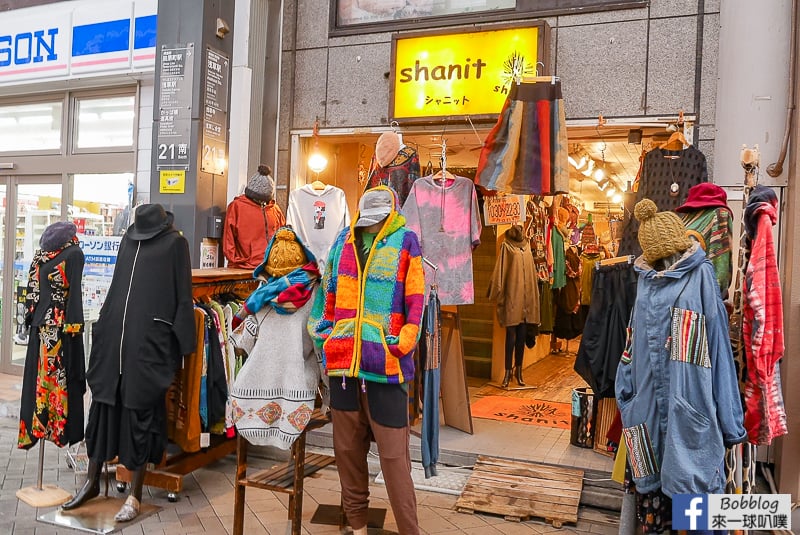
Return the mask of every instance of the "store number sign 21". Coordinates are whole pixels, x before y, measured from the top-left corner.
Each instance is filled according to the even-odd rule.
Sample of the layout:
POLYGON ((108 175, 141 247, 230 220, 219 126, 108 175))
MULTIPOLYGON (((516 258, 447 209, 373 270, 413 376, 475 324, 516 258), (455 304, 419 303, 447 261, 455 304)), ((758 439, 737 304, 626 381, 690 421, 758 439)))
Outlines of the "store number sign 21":
POLYGON ((502 196, 484 197, 484 220, 486 225, 514 224, 524 222, 525 218, 525 200, 523 195, 503 195, 502 196))

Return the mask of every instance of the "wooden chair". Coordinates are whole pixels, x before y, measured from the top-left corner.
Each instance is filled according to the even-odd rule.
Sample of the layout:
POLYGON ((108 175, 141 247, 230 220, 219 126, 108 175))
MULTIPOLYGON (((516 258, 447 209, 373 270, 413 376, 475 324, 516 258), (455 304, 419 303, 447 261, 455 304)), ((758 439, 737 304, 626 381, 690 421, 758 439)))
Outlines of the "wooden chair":
POLYGON ((306 454, 305 449, 307 432, 327 424, 330 420, 329 415, 324 415, 316 408, 307 426, 291 447, 290 459, 285 463, 247 475, 247 453, 248 443, 242 436, 237 437, 237 472, 236 476, 233 535, 243 535, 246 487, 252 487, 289 494, 288 517, 291 523, 291 535, 301 535, 303 487, 304 478, 335 462, 334 457, 320 454, 306 454))

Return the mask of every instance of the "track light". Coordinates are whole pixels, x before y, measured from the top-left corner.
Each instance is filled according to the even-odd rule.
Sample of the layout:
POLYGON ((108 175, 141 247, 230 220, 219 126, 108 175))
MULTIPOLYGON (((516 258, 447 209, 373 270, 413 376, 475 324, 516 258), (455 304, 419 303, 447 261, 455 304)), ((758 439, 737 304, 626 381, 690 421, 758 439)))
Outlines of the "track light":
POLYGON ((588 177, 592 175, 592 171, 593 172, 595 167, 595 163, 594 160, 589 159, 588 162, 588 166, 586 169, 581 172, 584 176, 588 177))
POLYGON ((594 173, 594 179, 599 182, 603 180, 605 177, 605 173, 603 169, 601 168, 597 168, 594 173))

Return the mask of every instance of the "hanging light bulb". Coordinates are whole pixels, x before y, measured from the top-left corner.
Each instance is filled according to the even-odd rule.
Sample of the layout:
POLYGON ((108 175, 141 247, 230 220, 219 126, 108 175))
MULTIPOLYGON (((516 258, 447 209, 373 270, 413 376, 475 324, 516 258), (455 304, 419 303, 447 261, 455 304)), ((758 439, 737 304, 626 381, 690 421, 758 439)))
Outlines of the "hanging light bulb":
POLYGON ((314 172, 318 174, 322 172, 326 168, 328 161, 322 154, 316 152, 311 154, 308 161, 308 165, 310 169, 314 172))
POLYGON ((612 202, 613 202, 618 204, 622 202, 622 196, 620 193, 616 193, 612 198, 612 202))
POLYGON ((608 198, 610 198, 616 193, 616 189, 613 185, 607 188, 605 192, 608 198))

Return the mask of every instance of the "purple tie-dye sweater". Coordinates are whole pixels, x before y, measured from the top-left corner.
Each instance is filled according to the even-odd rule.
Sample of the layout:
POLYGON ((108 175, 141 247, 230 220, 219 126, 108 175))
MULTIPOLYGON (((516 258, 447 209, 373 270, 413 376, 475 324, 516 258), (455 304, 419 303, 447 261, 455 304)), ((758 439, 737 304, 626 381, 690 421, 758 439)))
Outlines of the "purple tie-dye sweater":
POLYGON ((443 187, 440 181, 434 181, 430 175, 416 180, 402 209, 408 227, 418 235, 423 256, 438 266, 434 280, 434 271, 425 263, 426 297, 428 288, 435 282, 439 290, 438 294, 442 305, 472 304, 474 300, 474 291, 472 261, 472 250, 480 244, 481 226, 475 189, 471 180, 461 177, 446 181, 443 187))

